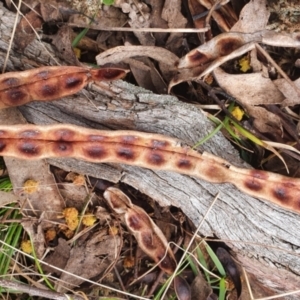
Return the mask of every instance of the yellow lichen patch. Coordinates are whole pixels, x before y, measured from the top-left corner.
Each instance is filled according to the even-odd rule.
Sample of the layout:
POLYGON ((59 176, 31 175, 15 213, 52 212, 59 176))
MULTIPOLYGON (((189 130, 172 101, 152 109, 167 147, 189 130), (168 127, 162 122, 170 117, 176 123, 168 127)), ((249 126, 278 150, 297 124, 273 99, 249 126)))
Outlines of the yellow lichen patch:
POLYGON ((208 84, 208 85, 212 85, 212 84, 214 80, 214 76, 213 78, 212 74, 208 74, 204 79, 204 82, 208 84))
POLYGON ((123 261, 123 264, 124 268, 133 268, 135 264, 135 260, 134 257, 129 255, 130 256, 126 256, 123 261))
POLYGON ((73 50, 75 54, 75 55, 79 60, 81 56, 81 50, 79 48, 75 47, 74 49, 73 47, 73 50))
POLYGON ((244 112, 240 107, 236 106, 235 106, 231 113, 232 113, 233 116, 239 121, 243 118, 244 112))
POLYGON ((248 56, 244 56, 246 57, 242 57, 239 61, 239 63, 240 71, 245 73, 249 71, 251 68, 250 60, 248 56))
POLYGON ((32 249, 33 251, 32 246, 30 240, 24 240, 23 242, 22 240, 21 247, 22 251, 29 254, 32 253, 32 249))
POLYGON ((116 226, 110 226, 108 231, 109 235, 115 236, 116 235, 117 235, 119 230, 118 229, 116 226))
POLYGON ((25 193, 30 194, 31 194, 37 191, 38 189, 39 183, 37 181, 30 179, 28 180, 26 180, 23 185, 23 189, 25 193))
POLYGON ((74 184, 78 186, 85 185, 85 179, 84 175, 82 175, 72 172, 71 172, 64 178, 68 181, 72 181, 73 183, 74 184))
POLYGON ((76 208, 72 207, 70 208, 68 208, 64 209, 63 214, 64 217, 67 225, 70 230, 75 230, 77 227, 79 222, 78 217, 78 210, 76 208))
POLYGON ((97 220, 95 216, 93 215, 85 215, 84 217, 83 215, 82 221, 83 225, 88 226, 92 226, 96 221, 97 220))
POLYGON ((73 183, 78 186, 85 185, 85 177, 82 175, 78 175, 74 178, 73 183))
POLYGON ((61 231, 65 236, 67 239, 71 239, 74 235, 74 231, 69 229, 70 228, 68 228, 64 226, 65 227, 60 226, 61 231))
POLYGON ((70 230, 75 230, 77 228, 79 221, 78 223, 78 219, 70 219, 67 221, 67 225, 70 230))
POLYGON ((53 228, 49 228, 45 233, 45 240, 47 243, 54 240, 57 234, 55 229, 53 228))

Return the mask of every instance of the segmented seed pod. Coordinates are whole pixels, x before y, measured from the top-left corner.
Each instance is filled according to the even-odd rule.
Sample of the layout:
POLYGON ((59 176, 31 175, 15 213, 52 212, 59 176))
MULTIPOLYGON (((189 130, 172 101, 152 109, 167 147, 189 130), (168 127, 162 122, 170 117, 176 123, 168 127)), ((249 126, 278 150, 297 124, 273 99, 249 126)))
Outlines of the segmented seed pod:
POLYGON ((91 81, 109 81, 121 78, 126 74, 126 70, 110 68, 96 69, 89 69, 81 67, 71 66, 53 66, 49 67, 44 67, 18 72, 10 72, 0 75, 0 109, 13 106, 19 106, 35 100, 42 101, 48 101, 58 99, 76 93, 86 86, 91 81))
POLYGON ((261 198, 300 213, 300 179, 291 178, 265 171, 238 168, 223 159, 207 153, 200 153, 182 144, 179 140, 157 134, 129 131, 104 131, 84 128, 73 125, 59 125, 39 126, 26 124, 15 126, 0 126, 0 155, 28 159, 37 159, 53 157, 72 157, 92 162, 107 162, 127 164, 151 169, 171 171, 196 177, 214 183, 232 183, 240 190, 254 197, 261 198))

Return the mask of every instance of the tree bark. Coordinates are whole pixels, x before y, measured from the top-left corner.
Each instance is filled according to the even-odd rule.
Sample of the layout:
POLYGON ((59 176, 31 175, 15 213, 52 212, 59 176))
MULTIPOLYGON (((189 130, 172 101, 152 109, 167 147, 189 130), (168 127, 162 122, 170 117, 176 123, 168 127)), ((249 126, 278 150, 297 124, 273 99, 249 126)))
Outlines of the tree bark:
MULTIPOLYGON (((72 159, 49 159, 48 163, 66 169, 115 182, 123 182, 137 189, 154 199, 161 205, 173 205, 181 208, 197 227, 202 219, 216 194, 220 192, 218 199, 200 230, 202 236, 216 236, 230 246, 239 262, 262 283, 278 293, 298 289, 300 282, 300 262, 299 258, 300 236, 300 216, 269 203, 258 200, 242 193, 230 184, 213 184, 197 179, 175 173, 149 170, 124 165, 106 164, 94 164, 72 159)), ((28 122, 37 124, 66 123, 101 129, 126 129, 158 133, 179 138, 187 144, 192 145, 212 131, 214 127, 197 107, 180 102, 177 98, 166 95, 156 95, 148 91, 121 81, 110 83, 91 84, 89 88, 73 96, 49 103, 31 103, 19 109, 28 122)), ((13 49, 10 53, 7 70, 21 70, 44 65, 52 65, 60 62, 51 46, 34 40, 21 55, 13 49)), ((219 156, 240 167, 250 167, 241 161, 237 152, 220 132, 201 147, 201 149, 219 156)), ((5 10, 0 2, 0 65, 2 66, 7 50, 15 15, 5 10)))

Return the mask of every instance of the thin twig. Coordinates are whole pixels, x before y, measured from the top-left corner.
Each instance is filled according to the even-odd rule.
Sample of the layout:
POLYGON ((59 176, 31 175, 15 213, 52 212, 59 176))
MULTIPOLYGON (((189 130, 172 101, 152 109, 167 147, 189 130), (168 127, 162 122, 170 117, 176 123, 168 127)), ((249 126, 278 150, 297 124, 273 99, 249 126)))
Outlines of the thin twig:
MULTIPOLYGON (((122 27, 105 27, 94 25, 93 25, 88 26, 92 29, 104 31, 108 31, 129 32, 153 32, 180 33, 192 33, 207 32, 209 29, 209 27, 201 28, 147 28, 142 28, 122 27)), ((74 27, 78 27, 80 25, 73 23, 68 23, 68 26, 74 27)))
POLYGON ((59 300, 67 300, 71 299, 78 300, 83 300, 84 298, 80 296, 74 295, 75 294, 69 295, 52 291, 48 290, 42 289, 13 281, 2 279, 0 279, 0 285, 2 288, 6 288, 12 290, 18 291, 24 293, 25 293, 31 296, 37 296, 50 299, 59 300))
POLYGON ((245 279, 246 284, 250 297, 251 300, 254 299, 254 298, 250 284, 246 271, 244 268, 242 268, 244 277, 245 279))
POLYGON ((272 63, 272 64, 278 72, 290 85, 295 92, 300 96, 300 90, 295 84, 287 75, 281 68, 272 58, 268 53, 268 52, 263 49, 260 45, 256 43, 255 45, 258 50, 266 57, 268 61, 272 63))
POLYGON ((11 39, 10 39, 6 55, 3 65, 2 72, 3 73, 5 72, 8 60, 10 55, 10 51, 12 47, 13 39, 13 38, 15 34, 16 29, 18 21, 19 13, 22 2, 22 0, 19 0, 18 7, 17 6, 17 11, 14 24, 11 35, 11 39))

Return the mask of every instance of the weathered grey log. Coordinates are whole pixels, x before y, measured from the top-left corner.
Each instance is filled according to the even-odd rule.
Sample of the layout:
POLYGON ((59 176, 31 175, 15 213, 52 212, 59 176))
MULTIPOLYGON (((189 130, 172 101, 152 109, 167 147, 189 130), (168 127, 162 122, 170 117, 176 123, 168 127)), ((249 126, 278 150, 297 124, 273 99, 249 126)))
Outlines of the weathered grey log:
MULTIPOLYGON (((216 236, 231 246, 238 259, 251 273, 256 274, 259 280, 277 292, 284 292, 297 289, 300 283, 300 262, 299 258, 300 234, 300 216, 244 194, 230 184, 213 184, 171 172, 153 171, 122 165, 93 164, 70 159, 50 159, 50 163, 66 170, 71 170, 116 182, 124 182, 146 194, 162 205, 173 205, 181 208, 197 227, 217 192, 221 193, 199 233, 205 236, 216 236)), ((200 111, 192 105, 184 104, 174 97, 163 95, 155 95, 148 91, 120 81, 110 84, 103 84, 99 87, 93 85, 88 89, 74 96, 50 103, 33 103, 20 108, 27 121, 35 124, 68 123, 102 129, 128 129, 159 133, 179 138, 191 146, 214 129, 212 125, 200 111)), ((42 65, 56 64, 50 57, 56 54, 50 46, 36 41, 27 47, 24 53, 11 52, 8 63, 8 70, 19 70, 42 65)), ((238 157, 238 153, 220 133, 203 145, 201 149, 222 157, 237 166, 247 166, 238 157)), ((7 48, 14 16, 3 8, 0 2, 0 65, 2 65, 7 48)))

